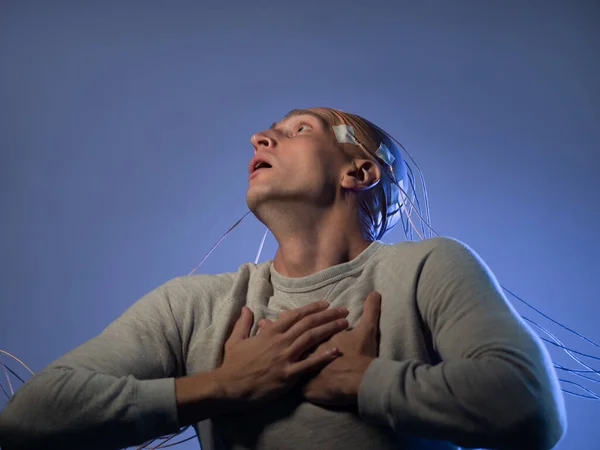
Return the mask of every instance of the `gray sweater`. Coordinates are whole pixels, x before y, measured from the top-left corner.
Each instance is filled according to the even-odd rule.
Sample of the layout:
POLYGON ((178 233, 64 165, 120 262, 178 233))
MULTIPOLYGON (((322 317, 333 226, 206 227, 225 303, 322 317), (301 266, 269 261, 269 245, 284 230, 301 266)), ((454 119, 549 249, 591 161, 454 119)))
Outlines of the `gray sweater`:
POLYGON ((61 449, 118 449, 179 430, 173 378, 213 370, 218 364, 228 331, 243 305, 248 305, 255 314, 255 324, 262 317, 276 318, 276 314, 327 297, 332 306, 346 306, 351 327, 359 320, 364 299, 373 289, 382 295, 379 357, 371 363, 360 386, 357 411, 332 411, 303 401, 298 389, 250 413, 223 416, 196 424, 203 449, 451 449, 457 446, 531 450, 551 448, 563 435, 566 421, 562 395, 548 355, 538 339, 507 302, 491 272, 473 251, 454 239, 436 238, 418 242, 403 242, 391 245, 376 241, 353 260, 302 278, 286 278, 274 270, 271 262, 242 264, 237 272, 174 278, 141 298, 98 335, 51 363, 18 390, 0 414, 0 446, 5 450, 32 448, 61 449))

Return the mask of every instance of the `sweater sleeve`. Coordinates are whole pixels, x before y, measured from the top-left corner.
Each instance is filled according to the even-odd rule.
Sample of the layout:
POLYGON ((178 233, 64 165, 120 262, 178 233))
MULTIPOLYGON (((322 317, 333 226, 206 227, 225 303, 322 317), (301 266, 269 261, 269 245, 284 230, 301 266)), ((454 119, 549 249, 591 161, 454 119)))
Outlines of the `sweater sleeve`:
POLYGON ((399 432, 407 432, 424 438, 450 441, 457 445, 472 448, 547 450, 557 443, 567 428, 564 402, 550 358, 542 343, 524 323, 504 297, 497 282, 483 261, 470 249, 457 241, 440 237, 437 244, 423 263, 418 281, 416 296, 422 319, 432 335, 433 344, 442 362, 432 365, 415 360, 395 361, 377 359, 369 366, 359 389, 359 410, 363 419, 386 425, 399 432))
POLYGON ((138 300, 101 333, 53 362, 21 386, 0 413, 0 447, 5 450, 50 448, 55 449, 117 449, 127 447, 163 435, 179 431, 174 384, 174 377, 181 373, 183 365, 181 338, 172 312, 167 283, 138 300))

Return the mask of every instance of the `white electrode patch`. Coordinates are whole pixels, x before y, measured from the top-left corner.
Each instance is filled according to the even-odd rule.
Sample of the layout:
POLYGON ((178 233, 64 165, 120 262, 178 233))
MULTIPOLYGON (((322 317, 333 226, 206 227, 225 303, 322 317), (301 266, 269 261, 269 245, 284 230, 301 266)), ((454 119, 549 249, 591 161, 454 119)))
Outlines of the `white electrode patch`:
POLYGON ((376 153, 377 156, 390 166, 392 166, 392 164, 395 159, 395 158, 388 148, 382 142, 381 144, 377 150, 376 153))
POLYGON ((340 125, 332 127, 337 139, 338 143, 350 143, 358 146, 358 142, 355 137, 353 127, 346 125, 340 125))

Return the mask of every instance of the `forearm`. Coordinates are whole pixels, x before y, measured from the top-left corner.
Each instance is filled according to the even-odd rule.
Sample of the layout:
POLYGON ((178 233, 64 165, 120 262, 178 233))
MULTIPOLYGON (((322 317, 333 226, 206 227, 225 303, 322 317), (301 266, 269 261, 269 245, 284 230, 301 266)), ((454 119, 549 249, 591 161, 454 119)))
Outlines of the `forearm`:
POLYGON ((173 379, 138 380, 130 376, 118 377, 97 373, 85 369, 55 368, 37 375, 20 388, 0 414, 0 446, 5 450, 49 448, 66 449, 118 449, 140 443, 148 439, 178 431, 174 384, 173 379))
POLYGON ((359 408, 361 416, 367 420, 385 424, 398 432, 408 433, 429 439, 446 440, 462 446, 502 449, 515 449, 544 450, 552 448, 564 432, 564 420, 560 395, 556 391, 558 387, 551 376, 546 376, 546 371, 532 373, 500 359, 492 358, 449 361, 433 366, 413 361, 393 361, 375 360, 365 374, 359 393, 359 408))
POLYGON ((175 379, 175 386, 178 420, 179 426, 186 426, 211 418, 224 414, 235 412, 240 409, 241 402, 234 399, 227 395, 227 390, 223 388, 225 382, 217 369, 216 371, 196 374, 175 379))

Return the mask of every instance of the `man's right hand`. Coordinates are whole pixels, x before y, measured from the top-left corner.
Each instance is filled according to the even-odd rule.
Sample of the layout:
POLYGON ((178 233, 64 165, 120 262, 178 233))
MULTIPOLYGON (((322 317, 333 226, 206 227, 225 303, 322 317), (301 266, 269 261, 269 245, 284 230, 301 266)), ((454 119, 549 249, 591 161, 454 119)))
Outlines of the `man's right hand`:
POLYGON ((247 307, 243 308, 229 338, 225 344, 223 361, 220 367, 213 372, 225 396, 237 406, 233 409, 245 410, 258 405, 281 395, 294 386, 301 376, 318 370, 339 356, 337 349, 327 352, 315 352, 304 358, 306 354, 335 334, 347 328, 347 310, 343 308, 328 309, 327 302, 316 302, 297 309, 281 313, 277 321, 272 326, 253 337, 248 337, 254 320, 252 311, 247 307))

